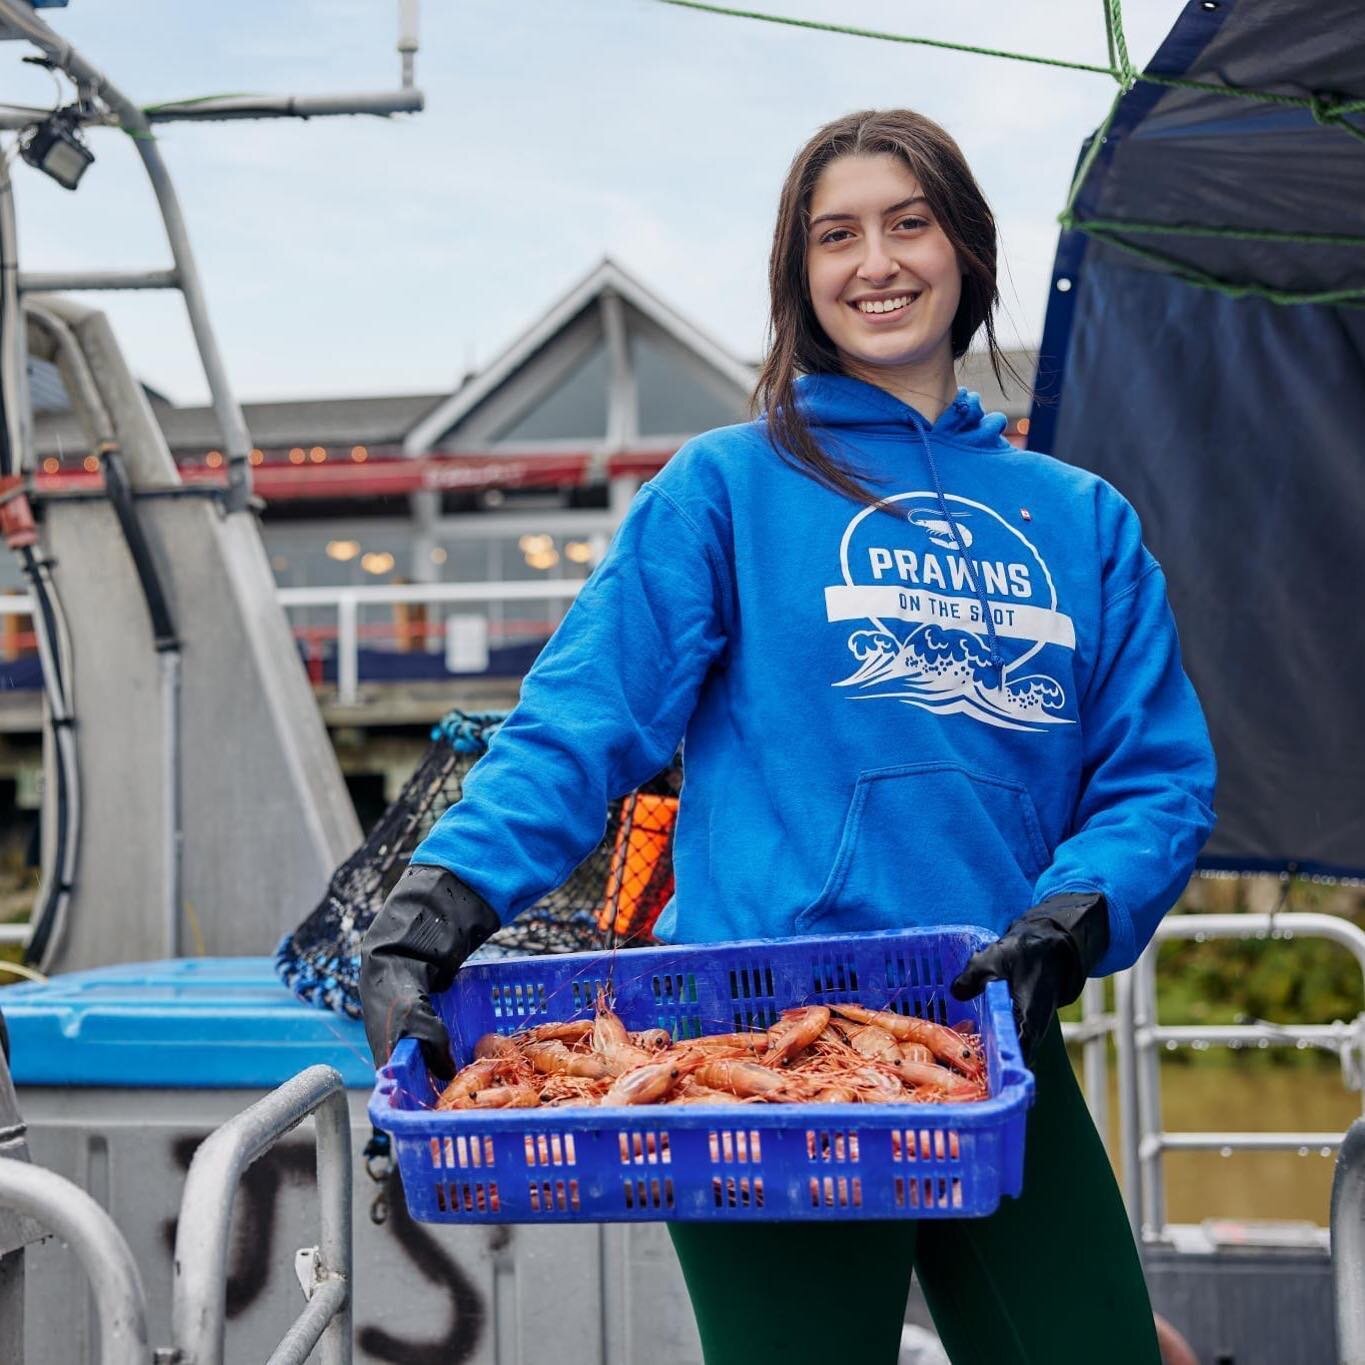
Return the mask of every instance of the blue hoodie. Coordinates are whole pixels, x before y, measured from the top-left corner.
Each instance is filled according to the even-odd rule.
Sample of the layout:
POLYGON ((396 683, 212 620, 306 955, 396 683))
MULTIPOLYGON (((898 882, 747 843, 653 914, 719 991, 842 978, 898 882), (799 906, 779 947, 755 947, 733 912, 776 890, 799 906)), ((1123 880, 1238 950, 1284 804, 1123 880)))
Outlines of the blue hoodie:
POLYGON ((684 740, 685 780, 675 838, 676 894, 655 931, 666 941, 694 942, 960 923, 1001 931, 1028 907, 1057 892, 1099 890, 1109 901, 1110 941, 1099 975, 1131 965, 1180 891, 1212 826, 1213 756, 1200 707, 1183 670, 1161 569, 1144 546, 1134 509, 1104 480, 1004 440, 1002 414, 984 414, 977 395, 962 389, 934 424, 884 390, 844 376, 802 378, 798 399, 821 444, 890 505, 878 511, 827 489, 777 456, 761 421, 712 431, 687 443, 639 493, 606 554, 525 680, 520 701, 412 861, 450 868, 508 920, 560 883, 603 837, 607 803, 664 768, 684 740))

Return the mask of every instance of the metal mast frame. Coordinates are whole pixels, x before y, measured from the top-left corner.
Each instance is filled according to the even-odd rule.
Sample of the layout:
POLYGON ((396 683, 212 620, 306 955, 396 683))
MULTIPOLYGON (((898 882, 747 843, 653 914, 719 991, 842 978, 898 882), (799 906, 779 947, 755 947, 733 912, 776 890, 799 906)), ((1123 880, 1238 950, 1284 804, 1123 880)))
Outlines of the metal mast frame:
MULTIPOLYGON (((402 86, 393 92, 278 97, 233 96, 181 102, 144 109, 132 101, 99 70, 37 16, 24 0, 0 0, 0 32, 8 30, 36 45, 51 65, 73 81, 90 113, 80 119, 85 126, 118 126, 134 140, 160 210, 173 262, 171 269, 136 272, 109 271, 19 275, 18 291, 141 289, 177 289, 182 295, 221 433, 228 477, 224 509, 231 512, 247 509, 251 498, 250 438, 243 413, 229 382, 213 328, 180 203, 151 125, 174 120, 223 120, 368 114, 382 116, 422 110, 425 98, 413 83, 413 59, 417 49, 417 0, 399 0, 400 29, 398 47, 402 62, 402 86)), ((49 110, 0 105, 0 129, 27 128, 47 117, 49 110)))

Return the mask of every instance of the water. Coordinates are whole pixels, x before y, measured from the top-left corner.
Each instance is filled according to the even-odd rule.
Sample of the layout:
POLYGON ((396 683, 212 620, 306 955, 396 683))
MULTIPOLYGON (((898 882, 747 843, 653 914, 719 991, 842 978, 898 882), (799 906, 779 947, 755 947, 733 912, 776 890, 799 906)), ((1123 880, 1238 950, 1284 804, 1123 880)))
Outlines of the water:
MULTIPOLYGON (((1269 1067, 1258 1058, 1230 1056, 1218 1062, 1198 1065, 1164 1064, 1161 1069, 1162 1125, 1168 1130, 1298 1130, 1342 1133, 1362 1113, 1361 1094, 1345 1090, 1336 1066, 1269 1067)), ((1225 1158, 1217 1152, 1169 1152, 1164 1161, 1168 1222, 1197 1223, 1207 1218, 1307 1220, 1325 1226, 1328 1222, 1335 1149, 1324 1158, 1315 1147, 1304 1157, 1295 1152, 1235 1152, 1225 1158)), ((1118 1169, 1117 1096, 1111 1064, 1109 1149, 1118 1169)))

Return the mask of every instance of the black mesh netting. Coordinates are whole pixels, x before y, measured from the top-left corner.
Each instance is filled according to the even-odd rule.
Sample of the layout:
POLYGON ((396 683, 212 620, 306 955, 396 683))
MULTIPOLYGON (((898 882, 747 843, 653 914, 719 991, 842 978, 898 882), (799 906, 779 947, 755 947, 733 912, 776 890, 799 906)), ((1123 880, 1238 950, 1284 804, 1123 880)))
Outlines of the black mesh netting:
MULTIPOLYGON (((276 954, 276 967, 289 989, 306 1001, 358 1017, 359 942, 416 848, 441 813, 461 796, 464 778, 504 718, 503 713, 467 714, 454 710, 433 731, 432 742, 415 772, 354 854, 334 872, 324 897, 304 922, 283 940, 276 954)), ((561 885, 494 935, 479 951, 480 956, 559 953, 603 947, 614 928, 617 947, 649 942, 649 929, 672 893, 672 833, 682 769, 677 762, 635 791, 610 805, 604 840, 561 885)))

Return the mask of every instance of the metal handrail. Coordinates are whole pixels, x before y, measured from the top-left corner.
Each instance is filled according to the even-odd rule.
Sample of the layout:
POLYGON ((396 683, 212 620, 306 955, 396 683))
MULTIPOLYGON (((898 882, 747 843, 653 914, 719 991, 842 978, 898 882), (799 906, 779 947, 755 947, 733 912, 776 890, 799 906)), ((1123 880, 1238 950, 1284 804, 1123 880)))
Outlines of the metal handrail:
POLYGON ((1345 1135, 1335 1168, 1331 1199, 1331 1238, 1334 1269, 1335 1301, 1339 1359, 1342 1365, 1365 1365, 1365 1120, 1356 1120, 1345 1135))
MULTIPOLYGON (((333 608, 337 616, 337 700, 344 705, 356 704, 359 694, 359 612, 363 607, 429 604, 473 604, 536 601, 569 601, 576 597, 587 580, 558 578, 543 580, 507 580, 493 582, 279 588, 276 597, 283 609, 333 608)), ((27 594, 0 594, 0 617, 32 615, 32 604, 27 594)), ((0 925, 0 942, 22 942, 22 938, 0 925)))
POLYGON ((1300 936, 1331 940, 1353 953, 1365 978, 1365 931, 1344 918, 1315 912, 1283 913, 1197 914, 1168 916, 1158 926, 1152 942, 1134 967, 1116 978, 1115 1040, 1117 1047, 1120 1113, 1120 1162, 1126 1203, 1135 1234, 1145 1241, 1158 1240, 1166 1233, 1163 1157, 1170 1150, 1289 1150, 1330 1152, 1343 1142, 1340 1133, 1305 1131, 1227 1132, 1211 1131, 1165 1132, 1160 1122, 1159 1057, 1162 1049, 1190 1045, 1327 1047, 1341 1054, 1349 1083, 1360 1089, 1361 1058, 1365 1055, 1365 1014, 1348 1024, 1286 1025, 1265 1022, 1239 1025, 1183 1026, 1158 1024, 1155 985, 1157 947, 1163 942, 1179 939, 1266 938, 1288 941, 1300 936))
POLYGON ((287 1133, 313 1114, 317 1149, 317 1177, 321 1206, 321 1229, 309 1302, 270 1358, 269 1365, 302 1365, 316 1346, 321 1365, 349 1365, 351 1358, 351 1305, 352 1271, 350 1118, 342 1076, 333 1068, 319 1065, 302 1072, 215 1130, 198 1149, 186 1179, 175 1246, 172 1328, 178 1365, 222 1365, 224 1354, 229 1227, 238 1185, 245 1171, 287 1133))
POLYGON ((359 608, 366 605, 470 603, 540 600, 571 600, 584 587, 584 580, 557 579, 541 581, 514 581, 396 585, 332 588, 279 588, 277 597, 283 607, 335 607, 337 614, 337 700, 344 705, 354 705, 359 695, 359 608))
POLYGON ((94 1293, 100 1325, 100 1358, 104 1365, 147 1365, 151 1357, 148 1338, 146 1298, 138 1269, 126 1242, 106 1212, 83 1189, 58 1174, 22 1160, 0 1156, 0 1205, 16 1210, 48 1228, 72 1249, 85 1271, 94 1293))

